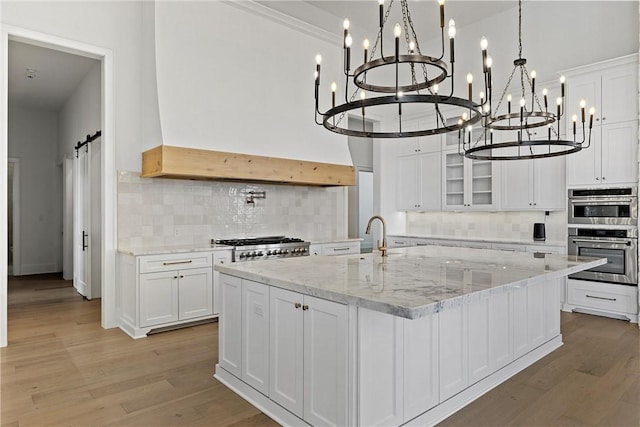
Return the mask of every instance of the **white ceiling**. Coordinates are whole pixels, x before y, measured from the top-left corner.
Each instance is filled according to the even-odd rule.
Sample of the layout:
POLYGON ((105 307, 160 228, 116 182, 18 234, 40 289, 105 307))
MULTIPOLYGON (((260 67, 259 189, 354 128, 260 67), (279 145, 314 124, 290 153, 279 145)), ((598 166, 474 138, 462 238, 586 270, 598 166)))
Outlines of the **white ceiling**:
MULTIPOLYGON (((334 0, 296 1, 262 0, 258 3, 333 33, 340 35, 344 19, 348 18, 354 26, 374 34, 378 31, 379 15, 378 1, 372 0, 334 0)), ((446 21, 454 19, 458 28, 493 15, 503 12, 517 6, 517 1, 513 0, 486 1, 482 0, 447 0, 445 4, 446 21)), ((409 9, 413 21, 421 31, 419 35, 429 40, 440 36, 439 23, 439 9, 437 0, 424 0, 422 1, 408 1, 409 9), (434 25, 425 25, 430 23, 434 25)), ((387 25, 390 31, 401 16, 390 15, 390 21, 387 25)), ((400 0, 394 0, 393 11, 399 10, 400 0)), ((385 11, 389 4, 389 0, 385 0, 385 11)))
POLYGON ((98 60, 11 40, 10 39, 8 53, 8 97, 10 105, 53 111, 59 111, 91 68, 100 61, 98 60), (27 69, 36 69, 34 78, 27 78, 27 69))

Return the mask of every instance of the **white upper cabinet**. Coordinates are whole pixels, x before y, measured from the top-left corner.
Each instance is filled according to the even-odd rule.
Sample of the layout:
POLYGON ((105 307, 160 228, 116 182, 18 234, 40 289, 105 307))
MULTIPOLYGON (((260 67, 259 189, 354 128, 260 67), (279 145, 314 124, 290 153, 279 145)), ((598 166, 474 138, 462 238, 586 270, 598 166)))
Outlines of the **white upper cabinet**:
MULTIPOLYGON (((395 141, 397 145, 396 150, 396 209, 402 211, 416 210, 421 211, 441 211, 441 181, 442 177, 441 170, 441 138, 439 134, 417 138, 408 138, 395 141)), ((431 126, 425 121, 413 121, 407 123, 403 129, 408 130, 415 130, 431 126)))
MULTIPOLYGON (((414 154, 440 152, 441 146, 440 137, 436 135, 434 136, 426 136, 411 138, 400 138, 395 141, 397 145, 397 155, 402 156, 414 154)), ((429 128, 433 127, 431 121, 421 120, 412 120, 403 123, 403 131, 412 131, 429 128)))
MULTIPOLYGON (((586 101, 587 109, 592 106, 596 107, 591 138, 591 146, 567 157, 567 186, 580 186, 632 184, 638 181, 637 164, 638 136, 637 129, 638 109, 637 56, 633 55, 615 60, 584 67, 567 74, 567 113, 564 119, 567 126, 567 138, 573 138, 571 114, 580 114, 579 105, 581 98, 586 101)), ((575 140, 583 140, 582 127, 578 118, 578 127, 575 140)))
POLYGON ((441 211, 441 153, 438 151, 430 153, 406 156, 401 156, 397 158, 396 205, 397 210, 441 211))
MULTIPOLYGON (((565 183, 565 160, 564 156, 553 157, 530 160, 523 160, 503 161, 501 167, 501 210, 563 210, 566 198, 565 183)), ((513 154, 516 155, 518 150, 530 150, 526 148, 513 148, 513 154)), ((544 150, 546 147, 536 147, 531 150, 544 150)))

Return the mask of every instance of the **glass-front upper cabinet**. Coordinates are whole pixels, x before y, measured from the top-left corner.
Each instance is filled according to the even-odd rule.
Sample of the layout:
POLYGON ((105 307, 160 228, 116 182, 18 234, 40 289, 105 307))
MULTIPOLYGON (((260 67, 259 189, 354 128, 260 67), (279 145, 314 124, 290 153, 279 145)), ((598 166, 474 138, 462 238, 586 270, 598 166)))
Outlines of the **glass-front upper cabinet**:
POLYGON ((467 159, 459 153, 457 131, 445 135, 443 143, 444 150, 442 158, 443 162, 443 210, 490 210, 498 208, 498 183, 497 162, 482 160, 467 159))

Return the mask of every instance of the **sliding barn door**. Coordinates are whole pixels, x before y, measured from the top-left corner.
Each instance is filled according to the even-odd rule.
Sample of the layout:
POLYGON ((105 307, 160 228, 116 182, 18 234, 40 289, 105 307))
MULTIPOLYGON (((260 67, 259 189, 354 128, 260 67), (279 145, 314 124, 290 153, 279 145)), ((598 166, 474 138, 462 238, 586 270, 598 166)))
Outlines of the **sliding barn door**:
POLYGON ((74 228, 73 284, 75 289, 82 295, 88 299, 92 299, 91 277, 90 236, 90 210, 91 166, 89 161, 91 153, 91 144, 87 144, 79 150, 74 162, 73 180, 74 194, 73 201, 74 219, 73 230, 74 228))

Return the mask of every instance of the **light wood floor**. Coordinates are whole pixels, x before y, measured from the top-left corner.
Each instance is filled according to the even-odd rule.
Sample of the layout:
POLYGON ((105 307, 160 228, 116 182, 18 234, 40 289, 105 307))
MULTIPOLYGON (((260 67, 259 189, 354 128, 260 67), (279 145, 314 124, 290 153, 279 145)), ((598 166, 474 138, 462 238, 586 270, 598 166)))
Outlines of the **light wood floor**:
MULTIPOLYGON (((100 327, 100 300, 86 301, 75 292, 69 283, 54 275, 45 275, 9 280, 9 347, 0 350, 1 410, 0 426, 107 426, 275 426, 271 420, 212 378, 217 352, 217 322, 154 335, 134 341, 118 329, 105 330, 100 327)), ((636 325, 614 320, 584 315, 562 313, 564 346, 452 416, 440 425, 481 426, 576 426, 581 425, 640 426, 640 333, 636 325)))

